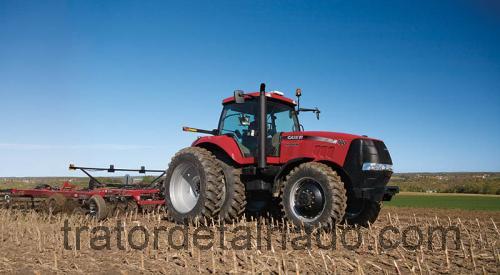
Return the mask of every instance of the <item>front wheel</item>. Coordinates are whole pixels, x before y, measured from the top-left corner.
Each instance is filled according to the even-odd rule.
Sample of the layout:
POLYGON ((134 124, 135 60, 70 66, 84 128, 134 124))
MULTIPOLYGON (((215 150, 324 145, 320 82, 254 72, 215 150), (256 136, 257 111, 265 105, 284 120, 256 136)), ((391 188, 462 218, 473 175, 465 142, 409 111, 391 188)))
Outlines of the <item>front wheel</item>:
POLYGON ((347 199, 344 185, 337 173, 328 166, 324 164, 315 162, 308 162, 300 165, 291 171, 287 177, 281 194, 282 198, 281 204, 286 217, 297 226, 303 226, 309 229, 321 226, 325 228, 329 228, 336 224, 341 222, 345 214, 346 204, 347 199))

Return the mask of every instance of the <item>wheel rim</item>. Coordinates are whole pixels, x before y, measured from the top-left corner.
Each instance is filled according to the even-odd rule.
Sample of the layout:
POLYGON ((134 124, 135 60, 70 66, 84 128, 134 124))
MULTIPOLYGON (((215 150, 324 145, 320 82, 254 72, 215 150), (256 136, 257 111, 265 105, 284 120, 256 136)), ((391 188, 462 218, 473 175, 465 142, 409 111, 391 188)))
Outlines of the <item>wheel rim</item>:
POLYGON ((322 213, 325 207, 326 202, 325 200, 324 191, 319 182, 312 178, 303 178, 296 182, 295 182, 291 188, 290 204, 290 208, 294 215, 300 220, 304 222, 312 222, 316 220, 322 213))
POLYGON ((6 204, 10 204, 11 200, 11 199, 10 195, 5 195, 4 198, 4 202, 5 200, 6 204))
POLYGON ((169 186, 170 200, 171 205, 180 213, 186 213, 190 211, 195 207, 197 203, 199 198, 200 188, 200 175, 198 171, 194 165, 190 163, 181 163, 173 171, 169 186))
POLYGON ((53 214, 56 210, 57 206, 56 208, 56 201, 54 199, 50 199, 47 205, 48 213, 53 214))
POLYGON ((89 214, 90 216, 95 217, 96 216, 98 212, 98 208, 97 205, 94 200, 91 200, 89 204, 89 214))

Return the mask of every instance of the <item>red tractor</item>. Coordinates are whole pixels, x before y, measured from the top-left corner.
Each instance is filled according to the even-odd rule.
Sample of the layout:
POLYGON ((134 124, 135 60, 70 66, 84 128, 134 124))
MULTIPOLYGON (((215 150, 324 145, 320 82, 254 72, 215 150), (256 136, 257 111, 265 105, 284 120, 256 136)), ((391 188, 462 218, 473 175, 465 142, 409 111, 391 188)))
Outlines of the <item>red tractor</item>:
POLYGON ((203 133, 212 135, 200 137, 189 147, 181 150, 173 157, 167 171, 163 186, 168 216, 176 222, 192 222, 198 219, 221 219, 227 221, 241 217, 245 211, 260 212, 267 211, 273 204, 293 224, 310 228, 318 226, 327 227, 343 222, 365 226, 377 220, 382 200, 389 200, 400 190, 396 187, 386 186, 392 174, 392 161, 388 150, 382 141, 364 136, 322 131, 305 131, 297 118, 300 112, 314 112, 319 120, 320 110, 300 108, 301 89, 296 90, 297 102, 278 92, 265 92, 265 84, 261 84, 260 92, 248 93, 236 90, 233 97, 223 99, 223 108, 217 130, 206 130, 184 127, 184 131, 203 133))

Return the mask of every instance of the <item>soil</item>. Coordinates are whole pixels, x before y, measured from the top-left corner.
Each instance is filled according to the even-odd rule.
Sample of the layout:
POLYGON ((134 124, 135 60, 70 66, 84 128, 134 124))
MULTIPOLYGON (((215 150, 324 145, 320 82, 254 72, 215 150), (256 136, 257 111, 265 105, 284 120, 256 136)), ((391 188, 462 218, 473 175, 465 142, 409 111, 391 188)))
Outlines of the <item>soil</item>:
POLYGON ((182 226, 164 220, 164 212, 141 214, 129 214, 112 218, 99 222, 82 215, 49 215, 32 211, 0 210, 0 273, 54 273, 167 274, 218 273, 263 273, 286 274, 311 273, 336 273, 355 272, 360 274, 379 273, 447 273, 456 274, 487 273, 498 274, 500 258, 499 212, 466 211, 426 209, 383 208, 379 218, 370 228, 358 228, 339 227, 329 232, 321 232, 319 245, 316 239, 317 234, 298 231, 283 223, 272 219, 244 220, 226 226, 222 241, 219 225, 207 227, 196 225, 187 228, 188 238, 187 247, 179 247, 182 243, 182 226), (457 247, 452 229, 448 234, 445 250, 441 248, 442 239, 435 233, 429 248, 429 228, 440 227, 457 229, 460 235, 457 247), (402 232, 406 230, 407 243, 391 248, 383 248, 379 241, 381 233, 385 229, 385 238, 395 242, 402 241, 402 232), (108 232, 110 237, 109 249, 97 249, 96 245, 106 245, 106 240, 97 241, 94 236, 105 236, 108 232), (198 241, 196 247, 193 236, 208 236, 214 234, 214 239, 198 241), (149 238, 144 249, 137 249, 144 241, 144 234, 139 230, 147 230, 149 238), (71 229, 67 235, 67 243, 70 247, 64 247, 65 235, 63 229, 66 223, 71 229), (411 246, 417 244, 418 230, 422 233, 422 245, 417 248, 411 246), (336 247, 319 247, 331 243, 332 238, 337 239, 336 247), (155 228, 160 231, 156 248, 154 239, 155 228), (85 226, 89 228, 78 235, 75 228, 85 226), (306 247, 307 236, 312 236, 311 247, 306 247), (202 248, 199 244, 207 244, 212 241, 212 248, 202 248), (260 243, 256 232, 258 224, 261 229, 260 243), (250 243, 245 239, 247 227, 250 232, 250 243), (117 243, 117 231, 121 237, 121 247, 117 243), (75 246, 80 234, 80 250, 75 246), (285 232, 290 241, 282 242, 285 232), (118 223, 125 228, 121 231, 116 229, 118 223), (271 223, 270 240, 267 229, 271 223), (127 236, 132 236, 131 242, 125 241, 127 236), (167 233, 172 232, 170 244, 167 233), (236 232, 237 226, 246 226, 236 232), (240 249, 237 245, 249 245, 240 249), (292 238, 298 246, 293 247, 292 238), (358 241, 357 231, 362 238, 358 241), (345 244, 341 243, 344 235, 345 244))

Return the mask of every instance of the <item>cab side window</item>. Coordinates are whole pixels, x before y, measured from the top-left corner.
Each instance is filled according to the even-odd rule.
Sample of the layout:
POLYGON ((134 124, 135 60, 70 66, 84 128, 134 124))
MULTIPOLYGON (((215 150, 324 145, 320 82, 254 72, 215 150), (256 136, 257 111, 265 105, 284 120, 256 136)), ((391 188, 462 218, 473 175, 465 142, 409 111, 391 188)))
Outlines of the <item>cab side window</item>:
POLYGON ((257 124, 255 120, 254 110, 255 104, 232 104, 230 105, 226 105, 222 115, 220 126, 220 134, 225 135, 229 135, 235 139, 242 152, 245 157, 252 157, 256 149, 257 143, 256 130, 257 132, 257 124))

